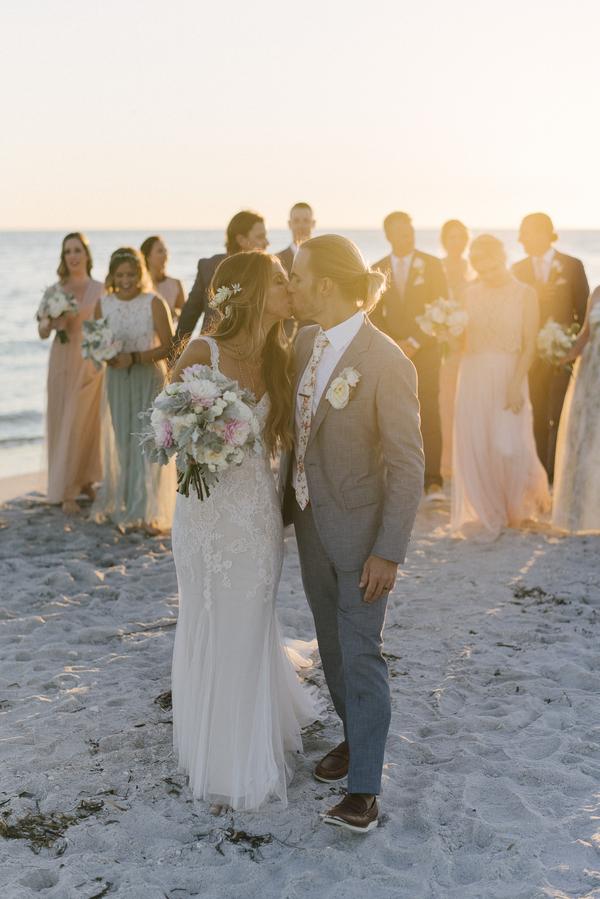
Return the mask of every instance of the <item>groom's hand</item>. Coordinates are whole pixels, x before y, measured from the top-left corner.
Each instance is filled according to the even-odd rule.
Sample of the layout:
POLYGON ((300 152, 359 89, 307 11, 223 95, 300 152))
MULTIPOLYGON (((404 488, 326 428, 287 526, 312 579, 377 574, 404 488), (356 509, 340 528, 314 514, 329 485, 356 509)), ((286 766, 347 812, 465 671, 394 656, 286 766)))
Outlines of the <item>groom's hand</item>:
POLYGON ((378 600, 385 594, 390 592, 394 587, 397 575, 398 564, 375 555, 370 555, 365 564, 361 576, 359 587, 365 590, 363 598, 363 601, 370 604, 378 600))

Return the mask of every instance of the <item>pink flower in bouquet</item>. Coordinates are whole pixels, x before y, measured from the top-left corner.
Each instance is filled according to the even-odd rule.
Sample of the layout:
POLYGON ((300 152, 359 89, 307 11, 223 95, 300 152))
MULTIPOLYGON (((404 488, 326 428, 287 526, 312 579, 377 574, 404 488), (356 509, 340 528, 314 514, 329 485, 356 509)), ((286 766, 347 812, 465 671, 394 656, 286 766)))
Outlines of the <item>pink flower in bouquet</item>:
POLYGON ((246 421, 236 419, 232 419, 225 424, 224 431, 224 438, 227 445, 234 446, 242 446, 246 441, 250 432, 250 424, 246 421))
POLYGON ((156 424, 154 428, 157 447, 158 446, 165 449, 171 448, 174 444, 173 429, 170 421, 166 420, 162 420, 156 424))

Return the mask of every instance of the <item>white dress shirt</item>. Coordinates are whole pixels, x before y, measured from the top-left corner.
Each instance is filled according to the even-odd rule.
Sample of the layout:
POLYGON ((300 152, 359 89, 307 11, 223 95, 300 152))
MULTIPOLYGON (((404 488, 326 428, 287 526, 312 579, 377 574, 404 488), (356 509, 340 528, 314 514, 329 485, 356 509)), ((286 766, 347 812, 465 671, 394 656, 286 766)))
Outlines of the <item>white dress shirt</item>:
POLYGON ((552 264, 555 255, 555 251, 552 247, 542 256, 532 257, 535 279, 545 284, 548 281, 552 264))
POLYGON ((394 283, 402 295, 405 290, 414 254, 414 251, 406 256, 401 257, 391 254, 391 263, 394 283))
MULTIPOLYGON (((328 342, 324 349, 316 370, 316 379, 312 405, 312 412, 314 416, 320 400, 335 368, 346 350, 359 331, 365 321, 365 314, 361 311, 356 313, 341 323, 325 331, 328 342)), ((302 397, 300 391, 305 377, 306 367, 299 381, 299 388, 296 396, 295 411, 295 434, 297 439, 301 423, 301 409, 302 397)), ((293 485, 296 486, 296 465, 294 457, 293 476, 293 485)))

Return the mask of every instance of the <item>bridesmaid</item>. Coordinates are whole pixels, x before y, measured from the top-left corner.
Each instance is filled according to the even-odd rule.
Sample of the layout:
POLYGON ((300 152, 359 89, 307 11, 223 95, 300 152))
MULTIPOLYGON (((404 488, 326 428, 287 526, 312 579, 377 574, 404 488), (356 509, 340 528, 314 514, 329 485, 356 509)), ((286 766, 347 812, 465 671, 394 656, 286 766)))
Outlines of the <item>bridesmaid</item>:
POLYGON ((166 274, 166 267, 168 260, 168 252, 165 244, 160 236, 150 236, 144 240, 140 248, 145 260, 148 271, 154 287, 157 292, 167 303, 174 319, 177 320, 185 303, 186 298, 183 286, 181 281, 166 274))
MULTIPOLYGON (((449 297, 463 304, 466 288, 475 275, 465 254, 471 237, 467 228, 460 220, 449 220, 441 227, 440 242, 446 254, 442 259, 449 290, 449 297)), ((460 346, 451 344, 442 364, 440 375, 440 411, 442 430, 442 476, 449 479, 452 475, 452 439, 455 397, 460 357, 460 346)))
POLYGON ((506 267, 506 256, 502 242, 490 235, 482 235, 472 242, 470 257, 480 279, 466 289, 465 304, 469 319, 465 335, 465 350, 459 370, 454 426, 454 476, 452 486, 451 528, 455 532, 484 540, 494 540, 505 526, 515 527, 549 508, 549 493, 546 473, 537 455, 533 432, 533 422, 527 377, 528 371, 535 357, 539 318, 537 295, 533 288, 516 280, 506 267))
POLYGON ((571 378, 559 425, 555 473, 552 524, 559 529, 574 533, 600 533, 600 286, 590 296, 585 324, 571 352, 564 362, 576 362, 573 379, 571 378))
POLYGON ((90 278, 93 264, 88 241, 81 232, 72 232, 63 239, 58 270, 59 284, 76 298, 79 308, 78 314, 64 315, 57 319, 43 319, 38 326, 39 337, 46 340, 53 331, 65 330, 69 341, 63 344, 55 335, 50 353, 47 383, 47 421, 48 484, 47 495, 50 503, 62 504, 63 513, 74 514, 81 511, 76 499, 82 493, 93 499, 95 495, 93 483, 101 480, 100 443, 100 405, 103 377, 89 360, 83 360, 81 353, 82 325, 84 321, 93 317, 96 303, 103 290, 103 284, 90 278))
POLYGON ((139 414, 150 407, 155 396, 162 388, 166 375, 165 359, 172 348, 172 322, 169 308, 164 300, 148 289, 149 279, 142 255, 132 247, 122 247, 112 254, 105 284, 108 292, 97 301, 95 319, 106 318, 113 335, 122 342, 122 351, 108 363, 105 381, 105 407, 103 418, 104 480, 93 509, 93 517, 99 521, 110 519, 121 528, 141 528, 150 533, 160 533, 171 526, 176 490, 176 473, 173 465, 161 466, 150 462, 140 448, 138 435, 141 428, 139 414))

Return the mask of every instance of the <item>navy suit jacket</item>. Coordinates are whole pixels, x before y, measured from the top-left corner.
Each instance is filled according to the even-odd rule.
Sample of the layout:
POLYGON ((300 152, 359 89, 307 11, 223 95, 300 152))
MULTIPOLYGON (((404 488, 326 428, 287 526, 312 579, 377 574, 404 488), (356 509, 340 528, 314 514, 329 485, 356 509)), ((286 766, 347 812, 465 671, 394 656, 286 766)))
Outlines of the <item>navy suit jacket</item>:
POLYGON ((215 272, 220 262, 226 258, 226 254, 217 254, 212 257, 199 259, 196 278, 180 317, 176 335, 177 340, 185 339, 190 336, 194 329, 201 314, 208 312, 208 297, 207 292, 215 272))
POLYGON ((402 296, 394 283, 391 259, 390 254, 374 264, 374 268, 387 276, 387 286, 383 295, 375 309, 370 314, 371 321, 381 330, 398 343, 412 336, 422 347, 413 360, 416 365, 418 356, 426 351, 440 353, 440 347, 435 338, 426 335, 419 326, 415 319, 425 312, 425 306, 441 297, 447 298, 448 290, 445 273, 441 262, 437 257, 415 250, 403 294, 402 296))
POLYGON ((517 279, 534 287, 538 294, 540 309, 540 323, 542 327, 550 317, 562 324, 570 325, 577 321, 583 327, 589 293, 589 285, 582 262, 576 258, 556 251, 547 283, 541 283, 536 280, 531 256, 516 263, 512 270, 517 279))
POLYGON ((290 275, 294 259, 294 255, 293 251, 290 246, 276 254, 277 257, 281 262, 288 275, 290 275))

